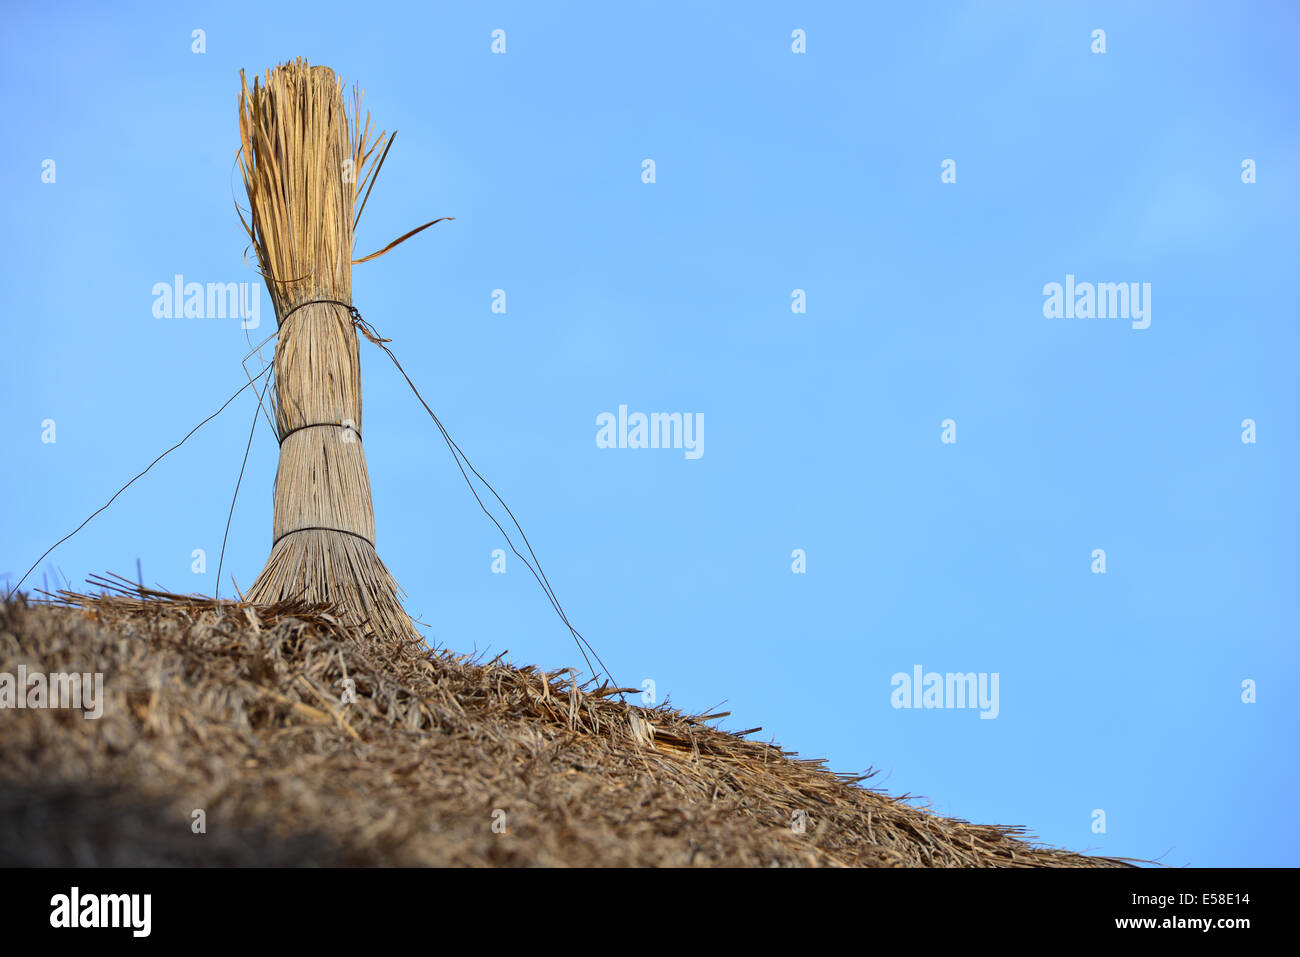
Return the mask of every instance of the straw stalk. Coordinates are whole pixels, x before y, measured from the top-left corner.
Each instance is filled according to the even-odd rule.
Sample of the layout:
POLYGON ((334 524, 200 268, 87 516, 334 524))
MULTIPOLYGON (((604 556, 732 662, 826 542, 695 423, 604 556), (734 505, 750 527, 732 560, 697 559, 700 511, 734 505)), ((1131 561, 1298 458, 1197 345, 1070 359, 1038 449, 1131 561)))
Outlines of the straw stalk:
POLYGON ((289 597, 331 603, 349 625, 392 636, 418 636, 400 601, 400 588, 377 554, 372 498, 363 444, 362 399, 358 337, 346 306, 319 301, 350 303, 354 229, 382 160, 386 134, 372 135, 368 116, 360 122, 361 94, 355 90, 352 120, 345 111, 342 85, 331 70, 300 59, 269 71, 250 88, 243 76, 239 106, 241 139, 240 164, 249 203, 249 218, 244 221, 274 306, 278 327, 271 402, 281 447, 274 496, 273 545, 266 565, 244 597, 253 602, 272 603, 289 597))

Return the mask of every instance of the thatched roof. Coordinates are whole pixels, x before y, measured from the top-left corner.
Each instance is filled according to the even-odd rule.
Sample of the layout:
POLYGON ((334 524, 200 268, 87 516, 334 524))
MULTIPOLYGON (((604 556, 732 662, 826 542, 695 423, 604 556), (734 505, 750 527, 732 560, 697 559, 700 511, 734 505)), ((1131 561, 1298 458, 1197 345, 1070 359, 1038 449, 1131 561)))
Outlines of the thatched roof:
POLYGON ((624 704, 610 688, 575 687, 568 669, 548 673, 370 637, 362 643, 326 611, 285 603, 267 607, 142 591, 139 595, 63 596, 65 605, 35 604, 20 595, 0 605, 0 672, 16 674, 19 664, 45 672, 104 672, 104 711, 97 721, 67 710, 0 710, 0 864, 722 865, 1114 866, 1122 862, 1033 845, 1014 827, 980 826, 941 817, 782 751, 669 708, 624 704), (345 676, 355 682, 355 702, 340 706, 345 676), (191 833, 193 810, 205 811, 207 833, 191 833), (791 827, 796 810, 807 814, 803 834, 791 827))

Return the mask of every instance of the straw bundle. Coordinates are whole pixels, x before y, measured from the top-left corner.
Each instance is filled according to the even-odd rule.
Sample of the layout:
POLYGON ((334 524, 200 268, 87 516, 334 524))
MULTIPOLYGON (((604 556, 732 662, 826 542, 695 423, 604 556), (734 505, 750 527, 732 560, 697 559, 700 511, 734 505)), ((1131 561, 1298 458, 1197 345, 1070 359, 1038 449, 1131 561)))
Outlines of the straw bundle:
POLYGON ((244 597, 251 602, 272 603, 289 598, 331 603, 347 624, 405 639, 417 634, 399 599, 400 588, 376 553, 372 499, 362 440, 362 405, 358 338, 347 307, 318 300, 351 303, 353 235, 368 189, 382 161, 386 133, 371 139, 369 119, 360 124, 360 92, 354 92, 353 120, 346 115, 341 83, 330 69, 299 60, 270 71, 250 89, 241 71, 240 120, 240 164, 250 206, 250 219, 244 221, 272 299, 279 329, 275 355, 273 406, 281 448, 274 495, 273 545, 267 564, 244 597))

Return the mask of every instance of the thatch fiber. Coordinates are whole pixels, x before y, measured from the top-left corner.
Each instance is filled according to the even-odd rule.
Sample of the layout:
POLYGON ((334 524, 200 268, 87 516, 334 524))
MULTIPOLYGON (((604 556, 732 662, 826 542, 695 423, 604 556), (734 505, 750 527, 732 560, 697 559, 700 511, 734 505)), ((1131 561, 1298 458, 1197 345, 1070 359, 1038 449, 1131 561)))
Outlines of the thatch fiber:
POLYGON ((392 636, 419 638, 402 604, 400 587, 378 556, 370 485, 362 440, 362 401, 358 337, 346 304, 351 304, 354 229, 383 159, 386 134, 372 135, 369 119, 359 120, 361 94, 355 91, 353 118, 346 114, 341 83, 330 69, 299 60, 273 69, 250 88, 244 79, 239 104, 241 147, 239 160, 249 203, 248 231, 277 316, 278 337, 275 349, 273 407, 281 448, 275 486, 272 549, 264 569, 243 597, 255 603, 274 603, 290 598, 330 604, 347 625, 392 636))
POLYGON ((710 726, 724 715, 692 716, 667 706, 641 707, 619 701, 614 689, 579 684, 568 668, 549 672, 426 649, 386 636, 363 640, 327 610, 290 601, 258 606, 149 591, 131 586, 118 595, 62 595, 68 606, 32 605, 22 596, 0 605, 0 672, 15 673, 19 663, 50 672, 103 671, 103 716, 97 722, 65 710, 25 710, 0 713, 0 864, 219 864, 1078 867, 1119 866, 1124 862, 1038 846, 1015 827, 970 825, 863 786, 864 775, 838 775, 771 745, 710 726), (190 831, 195 808, 206 812, 207 834, 190 831))

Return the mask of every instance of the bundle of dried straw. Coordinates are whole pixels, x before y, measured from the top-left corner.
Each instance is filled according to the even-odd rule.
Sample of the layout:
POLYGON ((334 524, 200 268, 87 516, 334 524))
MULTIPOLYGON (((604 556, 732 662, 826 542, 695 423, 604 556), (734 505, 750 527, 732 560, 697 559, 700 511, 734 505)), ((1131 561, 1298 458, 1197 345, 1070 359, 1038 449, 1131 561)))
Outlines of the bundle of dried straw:
POLYGON ((277 315, 273 407, 281 447, 274 496, 273 546, 265 567, 244 598, 266 604, 290 597, 332 604, 348 625, 391 636, 419 637, 399 598, 402 591, 376 552, 372 498, 362 440, 362 405, 358 338, 348 307, 320 300, 350 303, 354 229, 391 140, 384 132, 372 137, 369 118, 360 119, 361 93, 355 90, 352 119, 346 115, 342 87, 332 70, 299 59, 270 71, 250 89, 244 77, 239 102, 241 142, 240 165, 252 215, 245 223, 277 315))

